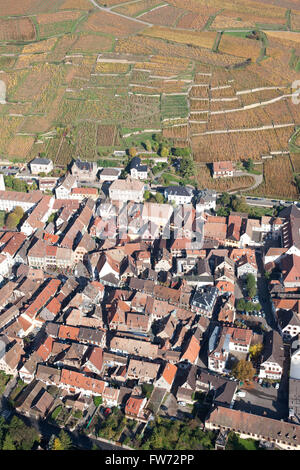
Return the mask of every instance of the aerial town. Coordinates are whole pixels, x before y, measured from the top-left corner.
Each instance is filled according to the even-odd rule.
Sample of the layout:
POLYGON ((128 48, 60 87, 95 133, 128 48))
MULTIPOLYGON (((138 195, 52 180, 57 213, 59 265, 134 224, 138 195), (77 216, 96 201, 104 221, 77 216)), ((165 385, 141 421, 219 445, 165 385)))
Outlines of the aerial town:
MULTIPOLYGON (((149 168, 136 156, 130 159, 126 169, 112 172, 93 163, 74 159, 66 173, 50 181, 54 192, 50 195, 47 175, 53 171, 52 161, 38 157, 20 168, 11 177, 9 168, 1 168, 0 210, 6 212, 6 221, 13 214, 19 217, 15 229, 4 226, 0 234, 0 318, 1 414, 5 419, 15 412, 35 422, 54 423, 59 427, 132 448, 150 449, 151 437, 147 438, 158 417, 168 419, 172 424, 199 419, 198 431, 208 438, 207 448, 224 448, 237 434, 244 440, 250 439, 262 448, 300 449, 300 318, 300 208, 294 203, 279 204, 276 216, 251 217, 246 213, 231 211, 228 216, 217 216, 217 208, 224 205, 225 194, 182 186, 152 187, 149 168), (37 180, 40 189, 24 192, 5 189, 5 181, 25 178, 37 180), (160 195, 162 202, 147 202, 148 192, 160 195)), ((224 167, 230 167, 229 161, 217 166, 215 178, 227 178, 224 167)))

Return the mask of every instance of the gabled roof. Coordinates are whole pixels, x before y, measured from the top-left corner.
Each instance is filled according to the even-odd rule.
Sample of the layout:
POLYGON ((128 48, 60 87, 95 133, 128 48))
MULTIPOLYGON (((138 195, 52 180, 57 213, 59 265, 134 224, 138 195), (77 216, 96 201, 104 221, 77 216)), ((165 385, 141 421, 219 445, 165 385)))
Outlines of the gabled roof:
POLYGON ((262 363, 267 361, 272 362, 279 364, 282 368, 283 364, 284 358, 283 344, 282 339, 279 333, 273 330, 271 330, 265 334, 264 348, 263 353, 262 363))

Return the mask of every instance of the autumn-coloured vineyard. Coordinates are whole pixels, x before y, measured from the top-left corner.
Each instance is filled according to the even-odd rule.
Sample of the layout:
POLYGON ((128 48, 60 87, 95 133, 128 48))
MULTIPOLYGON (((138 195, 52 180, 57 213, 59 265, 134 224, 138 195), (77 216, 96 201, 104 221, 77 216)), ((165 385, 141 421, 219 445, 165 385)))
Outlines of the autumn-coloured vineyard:
POLYGON ((0 104, 0 157, 28 160, 41 153, 59 164, 67 164, 75 156, 90 160, 98 159, 102 151, 110 152, 126 148, 126 135, 148 135, 159 132, 173 145, 190 147, 198 169, 198 183, 221 191, 252 186, 253 177, 245 176, 222 182, 212 181, 207 165, 219 160, 239 161, 249 158, 263 163, 265 182, 256 190, 258 194, 276 192, 276 185, 288 197, 294 197, 297 191, 294 181, 294 174, 300 173, 300 165, 297 150, 299 139, 291 139, 300 123, 299 108, 292 101, 292 83, 299 78, 300 56, 300 9, 296 3, 282 0, 279 5, 269 0, 134 0, 97 0, 98 7, 90 0, 56 0, 52 2, 26 0, 10 2, 0 0, 0 62, 1 78, 7 86, 6 104, 0 104), (278 181, 278 174, 282 174, 282 185, 278 181))

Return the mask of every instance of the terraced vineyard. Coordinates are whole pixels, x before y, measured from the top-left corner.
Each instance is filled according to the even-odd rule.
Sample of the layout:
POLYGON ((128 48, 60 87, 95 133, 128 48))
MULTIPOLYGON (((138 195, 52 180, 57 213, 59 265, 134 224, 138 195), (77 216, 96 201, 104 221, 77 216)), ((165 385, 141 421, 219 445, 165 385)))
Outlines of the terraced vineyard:
MULTIPOLYGON (((74 155, 86 159, 97 159, 99 150, 109 152, 127 147, 127 135, 148 135, 157 131, 178 146, 190 146, 196 163, 210 163, 217 160, 243 160, 249 158, 265 163, 265 186, 277 182, 274 174, 268 170, 274 159, 275 166, 283 165, 290 150, 292 163, 297 153, 289 141, 300 121, 299 107, 292 102, 292 83, 300 77, 300 6, 294 2, 294 8, 284 2, 238 0, 234 2, 217 0, 105 0, 57 0, 50 2, 31 0, 8 2, 0 0, 0 60, 1 78, 7 86, 6 104, 0 104, 1 134, 0 157, 28 160, 40 153, 54 159, 56 163, 67 164, 74 155)), ((286 177, 287 193, 293 195, 293 173, 299 173, 299 166, 296 162, 291 176, 286 177)), ((203 176, 199 175, 199 184, 203 184, 203 176)))

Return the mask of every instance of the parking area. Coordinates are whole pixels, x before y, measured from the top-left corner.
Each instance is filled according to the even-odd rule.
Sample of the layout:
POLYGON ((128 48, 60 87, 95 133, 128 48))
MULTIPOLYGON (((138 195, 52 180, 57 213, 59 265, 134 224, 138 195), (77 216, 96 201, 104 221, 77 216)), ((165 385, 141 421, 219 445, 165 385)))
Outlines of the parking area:
POLYGON ((254 382, 248 385, 246 384, 241 387, 241 390, 245 392, 246 396, 242 398, 237 398, 234 404, 233 409, 239 410, 275 419, 286 419, 288 414, 287 399, 287 390, 277 389, 274 386, 264 387, 258 383, 254 382))

